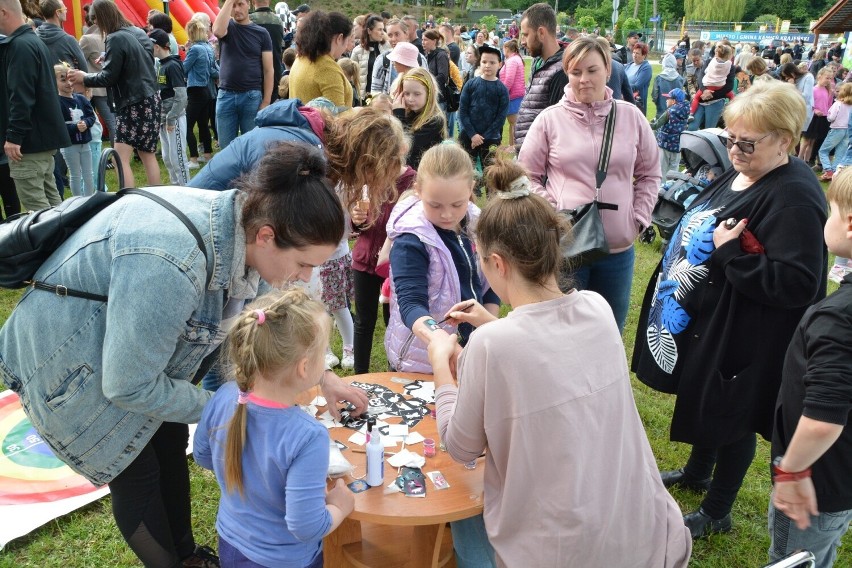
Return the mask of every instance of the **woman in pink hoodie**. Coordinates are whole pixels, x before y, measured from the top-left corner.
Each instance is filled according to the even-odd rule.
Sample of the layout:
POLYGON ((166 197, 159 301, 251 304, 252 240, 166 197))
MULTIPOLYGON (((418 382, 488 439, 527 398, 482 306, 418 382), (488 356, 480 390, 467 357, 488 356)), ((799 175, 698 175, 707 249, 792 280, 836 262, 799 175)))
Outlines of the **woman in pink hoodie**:
POLYGON ((515 125, 518 113, 525 91, 525 69, 523 60, 520 55, 518 41, 512 38, 503 44, 504 64, 499 74, 500 79, 509 91, 509 105, 507 118, 509 125, 509 147, 515 147, 515 125))
POLYGON ((533 190, 544 197, 558 210, 570 210, 595 200, 596 172, 604 135, 605 121, 613 105, 617 104, 612 150, 606 178, 600 189, 600 201, 618 205, 617 210, 602 210, 601 214, 610 252, 608 256, 576 268, 571 275, 574 287, 598 292, 607 300, 614 313, 619 329, 623 329, 629 305, 634 259, 633 241, 649 224, 661 180, 658 148, 647 120, 632 102, 616 101, 606 83, 610 70, 610 52, 606 40, 583 36, 571 42, 565 50, 563 68, 570 79, 563 100, 540 113, 531 126, 519 153, 519 160, 529 171, 533 190))

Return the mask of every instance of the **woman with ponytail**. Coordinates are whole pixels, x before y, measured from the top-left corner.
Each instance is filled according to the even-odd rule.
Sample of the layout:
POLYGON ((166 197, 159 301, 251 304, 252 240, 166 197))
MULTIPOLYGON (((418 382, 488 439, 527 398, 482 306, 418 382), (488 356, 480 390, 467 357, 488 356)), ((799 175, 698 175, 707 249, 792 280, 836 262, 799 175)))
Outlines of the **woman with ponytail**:
MULTIPOLYGON (((498 566, 529 566, 686 567, 692 544, 677 504, 663 486, 634 401, 622 342, 613 314, 606 301, 594 291, 560 290, 561 246, 571 236, 567 222, 545 199, 533 193, 525 170, 505 155, 498 155, 494 164, 485 170, 489 198, 475 227, 478 261, 493 290, 513 309, 506 318, 499 319, 475 301, 463 301, 437 317, 451 317, 450 322, 476 325, 456 363, 457 337, 434 331, 428 349, 435 381, 438 430, 442 441, 453 459, 466 463, 485 455, 484 524, 498 566)), ((460 535, 453 531, 454 546, 473 546, 477 532, 460 535)))
POLYGON ((200 466, 214 471, 221 493, 216 526, 219 537, 219 556, 223 566, 294 566, 318 568, 323 566, 322 538, 332 532, 354 508, 354 496, 341 480, 326 494, 325 478, 329 461, 329 439, 325 427, 297 407, 296 396, 321 381, 331 322, 322 303, 312 299, 300 288, 263 296, 239 315, 228 336, 226 349, 235 379, 221 387, 205 409, 194 438, 194 459, 200 466))

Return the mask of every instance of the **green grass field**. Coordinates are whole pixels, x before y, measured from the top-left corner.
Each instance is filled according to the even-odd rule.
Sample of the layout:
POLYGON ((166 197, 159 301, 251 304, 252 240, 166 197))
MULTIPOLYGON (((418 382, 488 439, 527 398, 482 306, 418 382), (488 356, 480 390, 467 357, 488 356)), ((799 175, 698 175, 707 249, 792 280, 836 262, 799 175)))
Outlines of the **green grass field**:
MULTIPOLYGON (((140 566, 123 541, 114 525, 108 497, 50 523, 27 536, 11 542, 0 554, 0 568, 35 567, 121 567, 140 566)), ((766 564, 769 541, 766 525, 766 513, 770 491, 768 462, 769 444, 760 439, 757 454, 733 510, 734 530, 730 535, 716 536, 695 543, 691 565, 697 568, 756 568, 766 564)), ((689 452, 688 446, 670 442, 667 437, 674 397, 655 392, 632 378, 636 403, 660 469, 672 469, 683 465, 689 452)), ((215 520, 218 498, 218 488, 211 474, 192 463, 191 468, 193 499, 193 521, 197 543, 216 546, 215 520)), ((631 357, 641 299, 651 274, 660 259, 659 240, 652 244, 636 243, 636 261, 629 318, 625 328, 624 341, 627 358, 631 357)), ((383 345, 383 329, 379 317, 379 328, 376 332, 371 369, 375 371, 386 370, 383 345)), ((5 321, 20 295, 18 291, 0 291, 0 322, 5 321)), ((700 502, 699 496, 686 491, 674 490, 673 494, 684 512, 694 510, 700 502)), ((852 567, 852 555, 842 550, 836 567, 852 567)), ((144 185, 144 175, 139 164, 134 163, 137 184, 144 185)), ((336 340, 335 351, 340 354, 339 336, 336 340)), ((649 116, 653 116, 654 110, 650 103, 649 116)), ((830 285, 831 292, 837 285, 830 285)))

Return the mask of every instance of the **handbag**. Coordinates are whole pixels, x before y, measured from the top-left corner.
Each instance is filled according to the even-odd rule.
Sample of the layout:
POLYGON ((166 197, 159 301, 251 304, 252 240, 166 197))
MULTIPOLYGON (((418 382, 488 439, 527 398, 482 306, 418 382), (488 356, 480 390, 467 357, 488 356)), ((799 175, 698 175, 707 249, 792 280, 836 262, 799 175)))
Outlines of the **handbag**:
POLYGON ((619 205, 600 201, 601 187, 606 177, 608 165, 611 153, 617 104, 613 99, 611 110, 606 119, 604 137, 596 173, 596 185, 594 201, 582 205, 572 210, 565 210, 561 211, 571 220, 571 241, 563 248, 563 257, 572 270, 588 264, 609 254, 609 247, 600 213, 601 210, 617 210, 619 205))

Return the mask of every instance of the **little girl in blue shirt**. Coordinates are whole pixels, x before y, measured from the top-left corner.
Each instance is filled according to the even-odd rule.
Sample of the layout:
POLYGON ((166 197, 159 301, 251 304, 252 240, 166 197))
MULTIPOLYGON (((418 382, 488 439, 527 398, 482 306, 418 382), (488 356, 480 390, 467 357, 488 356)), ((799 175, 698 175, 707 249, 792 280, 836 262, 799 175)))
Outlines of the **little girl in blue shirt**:
POLYGON ((318 384, 325 368, 324 356, 330 333, 330 320, 322 303, 312 299, 303 290, 294 288, 284 292, 275 292, 262 297, 241 313, 228 335, 227 352, 236 380, 223 385, 206 406, 194 437, 194 458, 200 466, 214 471, 221 493, 216 525, 219 536, 219 557, 222 566, 294 568, 319 568, 323 566, 322 539, 336 528, 354 507, 354 497, 341 480, 326 494, 326 478, 329 461, 329 436, 325 427, 298 407, 294 401, 298 394, 318 384))

